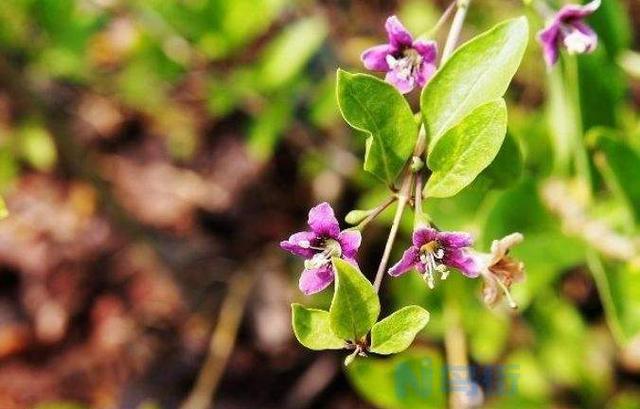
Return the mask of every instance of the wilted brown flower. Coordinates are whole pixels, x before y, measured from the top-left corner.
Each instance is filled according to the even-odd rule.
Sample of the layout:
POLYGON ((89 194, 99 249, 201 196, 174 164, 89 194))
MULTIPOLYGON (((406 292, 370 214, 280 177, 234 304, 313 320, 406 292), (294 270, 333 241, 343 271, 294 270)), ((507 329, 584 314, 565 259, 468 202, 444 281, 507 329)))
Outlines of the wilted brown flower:
POLYGON ((524 278, 524 264, 508 255, 510 249, 524 239, 522 233, 513 233, 498 240, 493 240, 490 253, 478 253, 477 257, 482 266, 480 273, 484 280, 483 297, 483 301, 488 305, 494 305, 501 297, 501 292, 497 290, 499 286, 507 299, 511 308, 517 308, 517 305, 511 296, 509 290, 511 286, 514 282, 521 282, 524 278))

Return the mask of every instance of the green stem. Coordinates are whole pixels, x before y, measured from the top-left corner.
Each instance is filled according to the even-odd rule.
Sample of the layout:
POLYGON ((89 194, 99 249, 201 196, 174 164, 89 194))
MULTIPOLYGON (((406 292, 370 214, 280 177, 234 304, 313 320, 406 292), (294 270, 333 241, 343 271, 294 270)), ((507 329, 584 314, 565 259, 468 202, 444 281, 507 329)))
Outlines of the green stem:
POLYGON ((588 154, 584 142, 584 130, 582 122, 582 112, 580 102, 580 92, 579 75, 577 58, 573 55, 565 59, 566 63, 566 75, 565 82, 568 87, 568 92, 571 99, 574 110, 576 129, 575 141, 573 141, 575 150, 575 167, 577 175, 585 180, 587 196, 590 200, 592 188, 591 183, 591 173, 588 154))

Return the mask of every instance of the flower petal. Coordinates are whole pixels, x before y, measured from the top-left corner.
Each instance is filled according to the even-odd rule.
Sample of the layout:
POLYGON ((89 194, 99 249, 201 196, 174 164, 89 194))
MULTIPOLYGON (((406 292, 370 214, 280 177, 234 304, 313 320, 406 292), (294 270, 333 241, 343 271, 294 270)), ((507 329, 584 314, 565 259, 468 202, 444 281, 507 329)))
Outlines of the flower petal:
POLYGON ((405 251, 400 261, 399 261, 387 271, 392 276, 396 277, 401 275, 412 269, 417 266, 419 259, 419 249, 413 246, 405 251))
POLYGON ((279 246, 284 250, 285 250, 295 255, 308 259, 312 258, 316 251, 310 248, 310 247, 317 238, 316 234, 312 232, 299 232, 290 236, 290 238, 286 241, 282 241, 279 246))
POLYGON ((557 62, 559 55, 559 39, 560 31, 559 24, 555 21, 538 33, 537 38, 543 49, 543 55, 547 66, 551 67, 557 62))
POLYGON ((337 239, 340 233, 340 227, 333 210, 329 204, 324 202, 310 209, 309 214, 308 223, 314 233, 320 236, 337 239))
POLYGON ((353 259, 356 257, 358 248, 360 247, 361 241, 361 233, 357 230, 343 230, 339 235, 338 241, 339 241, 341 248, 343 257, 345 258, 353 259))
POLYGON ((591 52, 595 50, 597 46, 598 42, 598 37, 595 31, 585 23, 581 21, 577 21, 570 24, 573 27, 588 38, 587 44, 588 42, 587 48, 585 52, 591 52))
POLYGON ((469 233, 465 232, 453 232, 443 231, 437 233, 437 239, 444 247, 449 248, 457 248, 468 247, 473 244, 473 238, 469 233))
POLYGON ((435 41, 417 40, 413 43, 412 47, 420 54, 423 59, 423 61, 432 64, 436 63, 437 55, 437 44, 435 41))
POLYGON ((421 228, 414 231, 412 239, 413 245, 418 249, 424 245, 436 239, 438 233, 436 229, 430 228, 421 228))
POLYGON ((361 59, 365 67, 370 70, 377 71, 381 71, 385 72, 390 70, 389 66, 386 60, 387 55, 393 54, 396 50, 395 48, 387 44, 383 44, 372 47, 364 51, 361 56, 361 59))
POLYGON ((392 85, 402 94, 406 94, 412 91, 415 86, 415 80, 412 76, 406 79, 398 76, 396 70, 392 70, 386 73, 385 80, 392 85))
POLYGON ((556 15, 555 18, 562 22, 567 23, 573 22, 576 20, 582 19, 592 14, 599 8, 601 4, 601 0, 594 0, 589 3, 583 6, 578 4, 573 4, 567 5, 561 8, 556 15))
POLYGON ((411 35, 402 24, 398 18, 394 14, 387 19, 385 24, 385 28, 387 32, 389 40, 389 44, 393 47, 397 49, 407 47, 411 47, 413 40, 411 35))
POLYGON ((480 274, 480 263, 471 255, 461 248, 456 248, 446 252, 442 262, 446 265, 458 269, 467 277, 474 278, 480 274))
POLYGON ((493 240, 491 247, 491 260, 490 264, 496 264, 500 259, 504 258, 510 249, 512 247, 518 244, 523 241, 524 237, 521 233, 516 232, 506 236, 501 239, 497 240, 493 240))
POLYGON ((422 62, 422 63, 416 77, 416 82, 418 87, 423 88, 425 87, 435 72, 436 70, 436 65, 430 63, 422 62))
POLYGON ((330 264, 318 268, 302 270, 303 271, 299 280, 299 289, 306 295, 314 294, 323 290, 331 284, 334 278, 333 270, 330 264))

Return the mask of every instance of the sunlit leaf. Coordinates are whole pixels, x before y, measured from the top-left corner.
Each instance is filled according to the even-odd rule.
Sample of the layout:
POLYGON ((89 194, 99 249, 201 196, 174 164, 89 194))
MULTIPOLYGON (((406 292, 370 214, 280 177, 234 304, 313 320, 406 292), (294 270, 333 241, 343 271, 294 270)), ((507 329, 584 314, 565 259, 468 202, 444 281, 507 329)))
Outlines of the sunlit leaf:
POLYGON ((364 168, 389 184, 393 184, 396 178, 411 155, 417 138, 418 128, 412 112, 405 98, 391 85, 375 77, 364 74, 352 74, 342 70, 338 70, 337 91, 338 103, 343 117, 351 126, 368 134, 364 168))
POLYGON ((342 349, 345 345, 345 341, 334 335, 330 325, 329 312, 317 309, 307 308, 299 304, 292 304, 292 325, 294 333, 299 342, 306 347, 313 350, 342 349))
POLYGON ((430 197, 447 197, 452 196, 471 183, 477 175, 491 163, 498 153, 506 132, 507 115, 505 101, 500 99, 480 106, 443 135, 439 142, 428 156, 428 166, 433 172, 425 187, 425 194, 430 197))
POLYGON ((372 285, 354 265, 334 257, 333 262, 335 269, 335 291, 330 310, 330 318, 331 328, 335 334, 342 339, 352 341, 360 341, 369 331, 375 323, 380 312, 380 303, 376 292, 372 285))
POLYGON ((405 307, 395 312, 374 325, 371 331, 371 345, 370 350, 375 353, 382 354, 389 354, 401 352, 410 346, 418 332, 419 332, 427 325, 429 318, 429 312, 418 306, 414 305, 405 307))
POLYGON ((421 97, 421 110, 430 140, 429 151, 433 149, 445 132, 465 117, 478 106, 501 97, 505 92, 521 61, 528 39, 528 24, 526 18, 520 17, 500 24, 462 45, 440 69, 424 90, 421 97))

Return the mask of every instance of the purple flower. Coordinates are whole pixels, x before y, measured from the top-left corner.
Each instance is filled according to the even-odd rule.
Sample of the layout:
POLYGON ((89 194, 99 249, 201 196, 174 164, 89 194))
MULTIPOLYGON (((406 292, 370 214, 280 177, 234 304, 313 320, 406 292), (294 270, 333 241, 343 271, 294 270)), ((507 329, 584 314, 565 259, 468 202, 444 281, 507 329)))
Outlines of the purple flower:
POLYGON ((400 261, 387 271, 393 276, 399 276, 415 268, 423 275, 430 288, 434 288, 434 272, 441 272, 443 281, 447 277, 448 273, 447 267, 455 268, 461 271, 466 277, 476 278, 479 274, 479 267, 476 260, 467 251, 467 247, 471 246, 473 241, 470 235, 464 232, 450 232, 438 231, 432 228, 421 228, 413 232, 413 245, 405 251, 400 261))
POLYGON ((385 27, 388 34, 389 43, 375 46, 364 51, 361 57, 365 67, 370 70, 386 72, 385 80, 397 88, 401 93, 405 94, 417 87, 424 87, 436 69, 437 44, 433 41, 418 40, 414 41, 412 37, 396 16, 391 16, 386 20, 385 27))
POLYGON ((570 54, 578 54, 591 52, 597 47, 598 39, 596 33, 582 20, 596 11, 601 4, 601 0, 594 0, 584 6, 578 5, 569 5, 565 6, 556 13, 546 27, 538 33, 538 41, 542 44, 545 60, 548 66, 554 65, 558 59, 560 46, 564 46, 570 54))
POLYGON ((309 210, 308 224, 311 230, 292 234, 288 240, 280 243, 281 248, 305 259, 305 266, 299 281, 299 287, 302 292, 307 295, 321 291, 331 284, 334 278, 333 268, 331 262, 331 257, 339 257, 356 265, 356 259, 357 251, 361 243, 361 233, 356 230, 347 230, 341 231, 333 210, 328 203, 322 203, 309 210))

